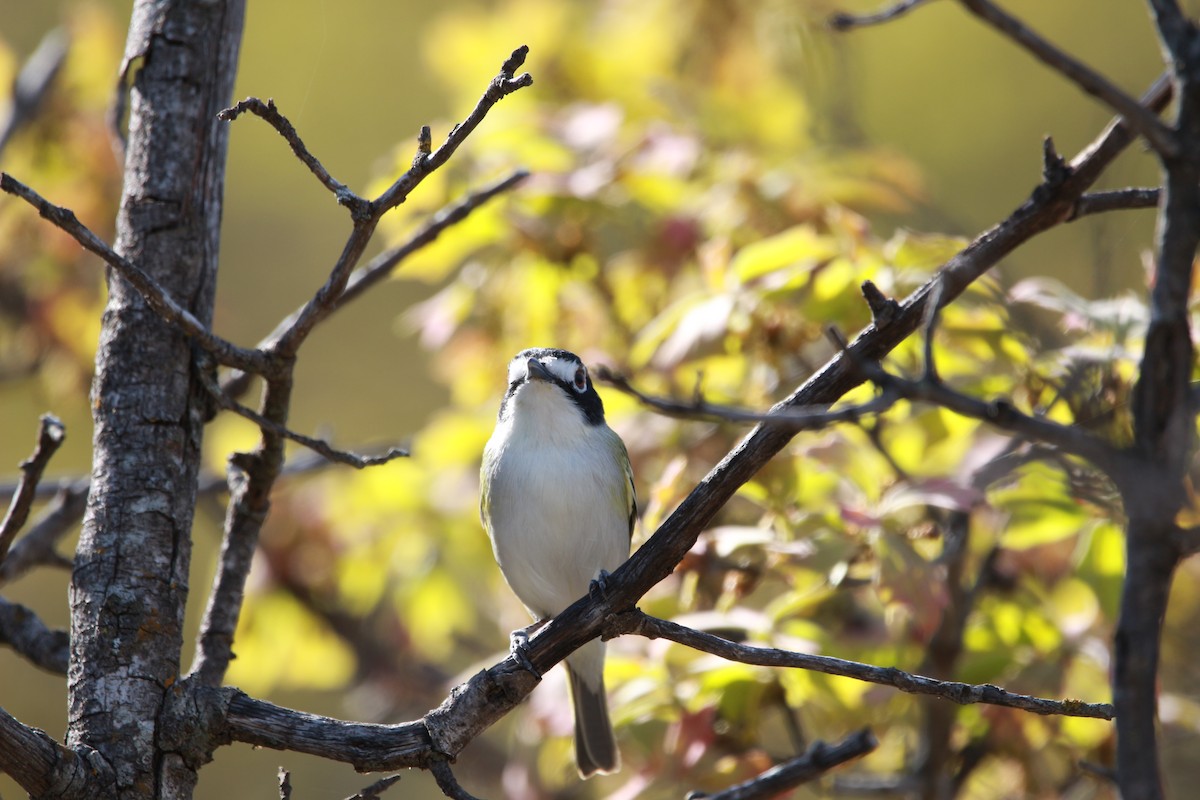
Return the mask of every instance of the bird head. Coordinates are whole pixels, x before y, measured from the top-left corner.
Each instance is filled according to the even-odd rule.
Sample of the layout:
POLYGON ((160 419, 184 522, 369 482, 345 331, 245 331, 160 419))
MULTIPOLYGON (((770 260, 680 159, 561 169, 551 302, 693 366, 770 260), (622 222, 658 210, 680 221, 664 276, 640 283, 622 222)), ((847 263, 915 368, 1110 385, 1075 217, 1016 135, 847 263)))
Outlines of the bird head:
POLYGON ((532 348, 521 351, 510 362, 508 368, 508 388, 500 409, 499 420, 504 421, 527 414, 533 415, 539 424, 551 424, 557 419, 574 420, 589 426, 602 425, 605 420, 602 402, 592 383, 587 369, 577 355, 566 350, 547 348, 532 348))

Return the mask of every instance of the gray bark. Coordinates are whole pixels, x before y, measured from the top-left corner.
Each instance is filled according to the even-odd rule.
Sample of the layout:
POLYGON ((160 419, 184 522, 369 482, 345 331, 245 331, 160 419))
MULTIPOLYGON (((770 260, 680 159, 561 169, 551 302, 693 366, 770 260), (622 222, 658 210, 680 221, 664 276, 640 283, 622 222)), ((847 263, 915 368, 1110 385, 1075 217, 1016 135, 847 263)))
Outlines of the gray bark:
MULTIPOLYGON (((112 769, 115 796, 125 798, 190 797, 197 766, 159 748, 157 729, 166 693, 178 678, 202 430, 210 403, 193 373, 189 340, 158 317, 129 284, 111 273, 92 393, 95 434, 91 491, 71 582, 71 641, 68 745, 75 750, 94 750, 112 769)), ((227 129, 215 116, 230 101, 244 14, 244 0, 173 2, 138 0, 126 50, 126 77, 131 77, 128 145, 116 247, 205 324, 211 319, 215 288, 227 129)))

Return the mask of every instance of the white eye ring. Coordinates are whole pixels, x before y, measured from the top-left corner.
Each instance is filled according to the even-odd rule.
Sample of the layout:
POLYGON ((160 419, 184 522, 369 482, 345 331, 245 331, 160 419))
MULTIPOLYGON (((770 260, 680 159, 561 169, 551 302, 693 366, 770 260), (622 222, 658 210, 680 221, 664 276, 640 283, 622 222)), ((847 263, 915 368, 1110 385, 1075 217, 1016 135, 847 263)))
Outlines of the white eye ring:
POLYGON ((587 376, 586 369, 581 366, 576 369, 573 384, 573 388, 579 393, 583 393, 587 387, 587 376))

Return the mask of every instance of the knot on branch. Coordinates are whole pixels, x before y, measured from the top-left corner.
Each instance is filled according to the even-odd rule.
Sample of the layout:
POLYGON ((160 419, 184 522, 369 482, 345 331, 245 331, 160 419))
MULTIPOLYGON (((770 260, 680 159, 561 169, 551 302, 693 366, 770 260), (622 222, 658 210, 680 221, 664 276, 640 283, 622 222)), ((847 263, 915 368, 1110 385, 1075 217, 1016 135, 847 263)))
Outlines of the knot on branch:
POLYGON ((893 299, 886 296, 869 280, 864 280, 860 288, 864 298, 868 305, 877 328, 884 328, 893 321, 900 309, 899 304, 893 299))
POLYGON ((158 744, 164 751, 178 754, 189 769, 196 770, 211 761, 216 748, 230 743, 232 739, 226 721, 232 693, 228 690, 205 686, 189 676, 178 681, 166 689, 163 707, 158 720, 158 744))

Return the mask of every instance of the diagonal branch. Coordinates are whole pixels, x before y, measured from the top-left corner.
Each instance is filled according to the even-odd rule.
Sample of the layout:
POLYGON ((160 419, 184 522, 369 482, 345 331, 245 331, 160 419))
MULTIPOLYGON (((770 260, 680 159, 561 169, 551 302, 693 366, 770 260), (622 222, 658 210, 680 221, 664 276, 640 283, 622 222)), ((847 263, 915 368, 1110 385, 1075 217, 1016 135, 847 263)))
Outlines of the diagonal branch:
POLYGON ((52 789, 55 797, 74 798, 105 796, 98 789, 112 782, 112 772, 94 751, 82 756, 64 747, 43 731, 24 725, 0 707, 0 771, 8 774, 32 797, 48 796, 52 789))
POLYGON ((836 423, 858 421, 864 416, 882 413, 893 406, 900 396, 885 391, 866 403, 831 410, 805 409, 759 412, 708 402, 698 395, 691 401, 685 402, 648 395, 633 387, 625 376, 600 365, 596 371, 596 377, 616 389, 633 397, 645 405, 667 416, 686 419, 752 423, 769 423, 777 425, 785 425, 797 431, 821 429, 836 423))
POLYGON ((411 192, 430 174, 443 165, 482 121, 493 106, 507 95, 532 84, 532 77, 527 73, 514 77, 515 72, 524 62, 529 48, 522 46, 513 52, 465 120, 452 128, 445 141, 436 151, 430 153, 428 130, 423 129, 418 144, 418 153, 411 167, 377 198, 361 209, 351 208, 359 213, 354 222, 354 228, 326 282, 294 317, 289 328, 270 345, 270 350, 291 358, 316 324, 332 312, 381 217, 390 210, 405 201, 411 192))
POLYGON ((22 67, 13 84, 12 95, 0 120, 0 154, 17 131, 32 120, 54 84, 68 53, 69 40, 63 28, 55 28, 46 34, 22 67))
POLYGON ((351 208, 352 217, 361 212, 356 206, 364 206, 366 201, 354 193, 345 185, 333 178, 323 165, 309 152, 292 124, 277 108, 273 99, 269 99, 264 103, 261 99, 252 96, 240 101, 232 107, 223 110, 217 116, 221 121, 231 122, 237 119, 242 113, 249 112, 261 118, 273 127, 283 137, 299 160, 304 163, 325 187, 337 197, 338 202, 351 208))
POLYGON ((208 372, 201 370, 202 379, 210 394, 220 408, 231 411, 256 424, 262 430, 278 437, 292 441, 309 449, 331 462, 347 465, 359 469, 384 464, 401 457, 407 457, 411 454, 406 448, 392 447, 380 455, 363 455, 334 448, 327 441, 298 433, 233 400, 210 378, 208 372))
POLYGON ((1161 194, 1158 188, 1140 188, 1130 187, 1122 189, 1095 192, 1082 195, 1077 202, 1070 220, 1078 219, 1088 215, 1120 210, 1154 208, 1158 205, 1161 194))
POLYGON ((934 696, 963 705, 980 703, 1019 709, 1039 714, 1111 719, 1114 715, 1113 707, 1106 703, 1087 703, 1076 700, 1052 700, 1013 693, 992 685, 974 685, 951 681, 943 681, 902 671, 893 667, 882 667, 830 657, 741 644, 668 621, 649 616, 637 609, 612 615, 602 628, 606 636, 631 634, 668 640, 733 661, 759 666, 804 669, 893 687, 907 693, 934 696))
POLYGON ((820 777, 827 772, 849 761, 864 756, 877 748, 878 742, 869 729, 862 729, 833 746, 817 741, 801 756, 773 767, 752 779, 713 794, 691 793, 688 797, 706 800, 756 800, 776 797, 796 787, 820 777))
POLYGON ((65 437, 65 427, 58 419, 48 413, 41 416, 38 440, 34 450, 29 458, 21 462, 20 467, 23 474, 17 490, 12 499, 4 520, 0 525, 0 565, 2 565, 14 539, 27 520, 35 498, 37 486, 50 459, 61 445, 65 437))
POLYGON ((831 16, 828 22, 829 27, 838 31, 844 31, 889 22, 906 14, 929 0, 902 0, 875 13, 863 14, 837 13, 831 16))
POLYGON ((35 566, 46 565, 69 569, 72 563, 70 559, 59 554, 54 547, 81 519, 86 503, 89 485, 87 479, 79 479, 61 486, 47 506, 25 534, 12 548, 0 567, 0 585, 10 582, 35 566))
POLYGON ((6 173, 0 173, 0 190, 21 198, 38 210, 40 215, 72 237, 87 250, 98 256, 116 272, 133 286, 154 312, 194 341, 220 364, 260 374, 268 372, 273 364, 262 352, 243 349, 214 334, 187 309, 178 303, 148 274, 135 264, 114 251, 111 247, 80 222, 72 210, 52 204, 32 189, 6 173))
MULTIPOLYGON (((518 705, 539 682, 512 654, 501 663, 479 673, 454 689, 441 705, 420 720, 393 726, 364 725, 307 714, 259 701, 234 690, 219 690, 222 706, 215 715, 226 723, 221 735, 237 741, 319 755, 353 764, 358 770, 386 770, 409 766, 428 767, 430 757, 454 757, 475 737, 518 705)), ((634 555, 608 578, 606 593, 582 597, 531 636, 525 655, 539 673, 545 672, 585 642, 600 635, 612 614, 632 609, 648 590, 669 575, 711 519, 736 491, 793 438, 789 426, 762 422, 715 467, 634 555)), ((1116 119, 1064 169, 1038 187, 1030 198, 1001 223, 984 233, 942 267, 943 302, 950 302, 1008 253, 1037 234, 1066 220, 1078 199, 1136 135, 1132 126, 1116 119)), ((849 347, 854 361, 844 352, 836 356, 776 408, 783 410, 831 404, 864 380, 855 364, 879 360, 920 326, 932 287, 928 283, 903 301, 885 323, 868 326, 849 347)), ((1160 79, 1146 99, 1148 108, 1159 110, 1170 96, 1170 83, 1160 79)), ((987 687, 967 687, 966 694, 993 695, 987 687)))
MULTIPOLYGON (((330 313, 340 309, 386 278, 407 258, 437 240, 444 231, 467 218, 472 212, 492 199, 513 189, 528 177, 528 171, 518 170, 509 175, 466 196, 442 208, 431 217, 404 243, 381 253, 364 266, 354 271, 348 280, 345 289, 334 303, 330 313)), ((232 374, 221 386, 230 397, 239 397, 249 388, 251 375, 239 371, 232 374)), ((277 325, 274 331, 259 343, 260 348, 269 348, 294 324, 302 309, 297 309, 277 325)))
POLYGON ((1082 62, 1072 57, 988 0, 959 0, 966 9, 1004 34, 1045 64, 1074 83, 1085 92, 1099 99, 1123 117, 1137 133, 1144 137, 1157 152, 1165 156, 1177 154, 1181 146, 1174 132, 1140 102, 1113 84, 1106 78, 1082 62))
POLYGON ((7 645, 39 668, 58 675, 66 675, 69 655, 69 635, 66 631, 50 629, 32 610, 22 605, 0 598, 0 644, 7 645))

